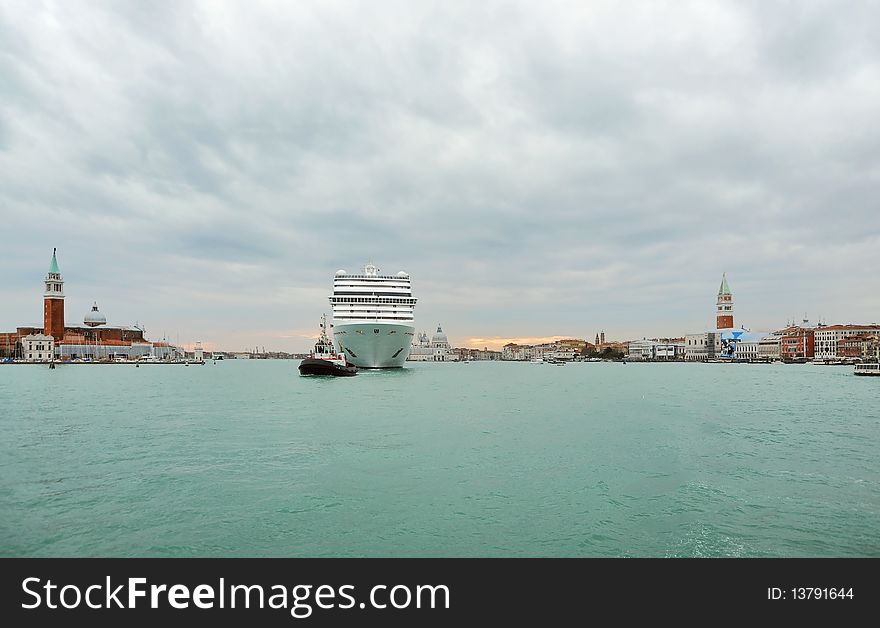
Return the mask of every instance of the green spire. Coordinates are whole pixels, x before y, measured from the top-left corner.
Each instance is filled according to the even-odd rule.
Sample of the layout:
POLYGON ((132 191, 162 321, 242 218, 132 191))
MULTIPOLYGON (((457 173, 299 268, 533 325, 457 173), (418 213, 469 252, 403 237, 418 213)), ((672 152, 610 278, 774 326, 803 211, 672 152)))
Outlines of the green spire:
POLYGON ((56 257, 56 250, 57 249, 53 248, 53 254, 50 266, 49 273, 60 274, 60 273, 56 257))
POLYGON ((730 295, 731 293, 726 277, 726 273, 723 273, 722 281, 719 290, 719 295, 730 295))

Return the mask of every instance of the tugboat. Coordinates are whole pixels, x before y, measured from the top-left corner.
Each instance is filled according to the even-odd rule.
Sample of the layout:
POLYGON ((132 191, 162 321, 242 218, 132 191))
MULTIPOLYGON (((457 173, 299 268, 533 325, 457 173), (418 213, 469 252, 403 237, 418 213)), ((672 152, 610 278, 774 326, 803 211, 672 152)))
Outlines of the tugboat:
POLYGON ((344 354, 337 354, 332 343, 328 338, 326 331, 326 315, 322 315, 320 326, 321 332, 310 357, 303 359, 298 367, 301 375, 353 376, 357 374, 357 367, 347 363, 344 354))

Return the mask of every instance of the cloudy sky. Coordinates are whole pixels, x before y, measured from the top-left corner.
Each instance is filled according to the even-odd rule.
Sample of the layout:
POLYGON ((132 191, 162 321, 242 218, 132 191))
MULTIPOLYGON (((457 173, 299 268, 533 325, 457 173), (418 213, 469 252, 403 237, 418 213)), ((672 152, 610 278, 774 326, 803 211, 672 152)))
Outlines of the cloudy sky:
POLYGON ((175 1, 39 2, 25 0, 0 3, 0 331, 42 321, 42 282, 55 246, 66 282, 67 323, 76 323, 96 299, 112 324, 145 324, 148 334, 234 350, 257 345, 284 350, 307 349, 339 267, 353 272, 372 259, 383 271, 412 273, 418 328, 430 330, 440 321, 455 344, 491 345, 508 338, 606 334, 615 339, 684 334, 709 328, 722 272, 726 271, 736 298, 737 325, 770 330, 796 316, 838 322, 880 322, 880 36, 880 4, 864 2, 347 2, 175 1))

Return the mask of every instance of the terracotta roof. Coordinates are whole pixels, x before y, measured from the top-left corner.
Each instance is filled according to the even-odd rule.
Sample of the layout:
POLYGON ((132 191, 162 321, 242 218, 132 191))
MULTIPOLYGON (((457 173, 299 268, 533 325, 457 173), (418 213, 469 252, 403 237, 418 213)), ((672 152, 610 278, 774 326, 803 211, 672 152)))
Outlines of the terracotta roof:
POLYGON ((816 331, 822 331, 829 330, 833 331, 844 330, 858 330, 865 329, 876 330, 880 330, 880 325, 875 324, 861 325, 845 324, 847 325, 835 325, 825 326, 817 329, 816 331))

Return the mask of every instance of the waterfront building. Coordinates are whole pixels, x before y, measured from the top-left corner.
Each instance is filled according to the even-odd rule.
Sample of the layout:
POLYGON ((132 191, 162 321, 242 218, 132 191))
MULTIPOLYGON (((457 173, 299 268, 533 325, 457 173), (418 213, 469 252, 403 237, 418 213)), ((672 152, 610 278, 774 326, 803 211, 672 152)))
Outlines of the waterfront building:
POLYGON ((869 339, 868 339, 862 343, 862 353, 861 358, 865 361, 880 361, 880 336, 875 336, 869 339))
POLYGON ((654 347, 654 359, 660 361, 672 361, 676 359, 676 352, 677 346, 673 343, 657 343, 654 347))
POLYGON ((687 343, 686 338, 678 338, 672 339, 668 338, 660 339, 644 339, 629 342, 626 357, 636 361, 664 361, 685 360, 687 343))
POLYGON ((532 359, 533 355, 533 347, 529 345, 520 345, 516 343, 507 343, 502 349, 502 360, 509 361, 524 361, 532 359))
POLYGON ((418 360, 428 360, 432 358, 431 339, 425 331, 421 331, 417 336, 413 343, 413 345, 409 359, 418 360), (414 351, 416 355, 412 355, 414 351))
POLYGON ((543 343, 531 346, 531 353, 533 358, 538 359, 550 359, 553 352, 557 349, 557 344, 550 342, 552 343, 543 343))
POLYGON ((710 359, 714 359, 721 354, 721 334, 716 332, 702 332, 704 333, 691 334, 685 335, 685 361, 706 361, 710 359))
POLYGON ((520 345, 516 343, 508 343, 502 349, 500 359, 507 361, 527 361, 535 358, 561 360, 572 360, 596 348, 593 344, 581 339, 561 339, 557 341, 535 345, 520 345))
POLYGON ((759 359, 759 353, 760 342, 767 332, 754 332, 744 329, 738 330, 724 330, 719 332, 721 336, 721 357, 727 359, 732 359, 736 361, 755 361, 759 359))
POLYGON ((792 326, 781 331, 780 346, 780 353, 782 361, 803 361, 813 359, 815 354, 815 328, 811 327, 792 326))
MULTIPOLYGON (((775 352, 777 360, 779 351, 773 352, 771 344, 767 345, 768 351, 766 356, 762 355, 761 344, 764 340, 764 334, 741 330, 721 330, 687 335, 684 340, 683 351, 685 361, 704 361, 720 359, 743 361, 756 361, 760 359, 771 359, 775 352)), ((778 349, 779 341, 777 337, 773 342, 778 349)))
POLYGON ((176 360, 183 359, 185 355, 183 348, 171 344, 167 342, 151 342, 151 355, 160 361, 171 360, 176 360))
POLYGON ((866 358, 870 359, 876 355, 876 348, 880 343, 880 335, 859 335, 841 339, 838 343, 837 358, 850 359, 861 359, 866 358))
POLYGON ((577 354, 582 353, 590 343, 582 339, 561 339, 555 342, 558 350, 564 351, 571 351, 577 354))
POLYGON ((764 361, 776 361, 781 360, 781 335, 772 334, 763 337, 758 342, 758 359, 764 361))
POLYGON ((28 362, 51 362, 54 358, 54 336, 41 333, 35 333, 29 334, 21 338, 22 351, 24 360, 28 362))
POLYGON ((657 342, 651 340, 643 339, 629 342, 627 354, 626 355, 627 359, 638 361, 650 361, 655 359, 657 342))
POLYGON ((735 351, 735 359, 741 361, 747 361, 751 362, 759 360, 760 352, 759 353, 760 343, 760 339, 741 340, 737 343, 735 351))
MULTIPOLYGON (((56 342, 56 356, 62 360, 84 359, 89 360, 122 359, 134 359, 154 355, 154 344, 144 338, 144 329, 134 326, 108 326, 106 318, 95 302, 90 310, 84 317, 82 326, 65 325, 62 341, 56 342)), ((177 351, 181 356, 183 351, 177 351)))
POLYGON ((420 333, 414 343, 407 359, 411 361, 432 361, 437 362, 458 361, 458 356, 450 347, 447 337, 439 324, 437 330, 430 340, 425 332, 420 333))
POLYGON ((685 337, 685 361, 700 361, 705 359, 706 349, 706 343, 707 337, 706 333, 700 333, 696 334, 687 334, 685 337))
POLYGON ((4 332, 0 334, 0 358, 12 358, 19 357, 21 345, 20 341, 21 337, 17 332, 4 332))
POLYGON ((615 352, 626 354, 628 347, 628 342, 612 341, 603 341, 595 348, 600 353, 604 352, 607 348, 615 352))
POLYGON ((459 361, 500 361, 502 358, 502 351, 489 350, 487 346, 483 350, 470 348, 454 348, 453 351, 458 357, 459 361))
POLYGON ((557 341, 535 345, 532 349, 532 357, 553 360, 572 360, 582 353, 587 343, 583 340, 575 339, 562 339, 557 341))
POLYGON ((579 339, 561 339, 556 341, 539 345, 533 348, 532 353, 527 359, 531 359, 531 357, 540 357, 544 359, 555 360, 572 360, 583 354, 588 344, 585 340, 579 339))
POLYGON ((655 346, 655 359, 663 361, 680 360, 685 360, 685 337, 673 338, 663 339, 655 346))
POLYGON ((838 346, 836 352, 836 357, 845 359, 848 358, 861 358, 862 352, 862 346, 864 341, 868 339, 868 336, 860 335, 843 338, 838 341, 838 346))
POLYGON ((554 349, 544 353, 544 357, 554 360, 572 360, 581 353, 572 347, 558 346, 554 349))
POLYGON ((838 350, 840 341, 850 337, 880 335, 880 325, 873 324, 867 325, 858 325, 849 324, 845 325, 834 325, 818 327, 815 331, 815 360, 826 360, 838 358, 838 350))

